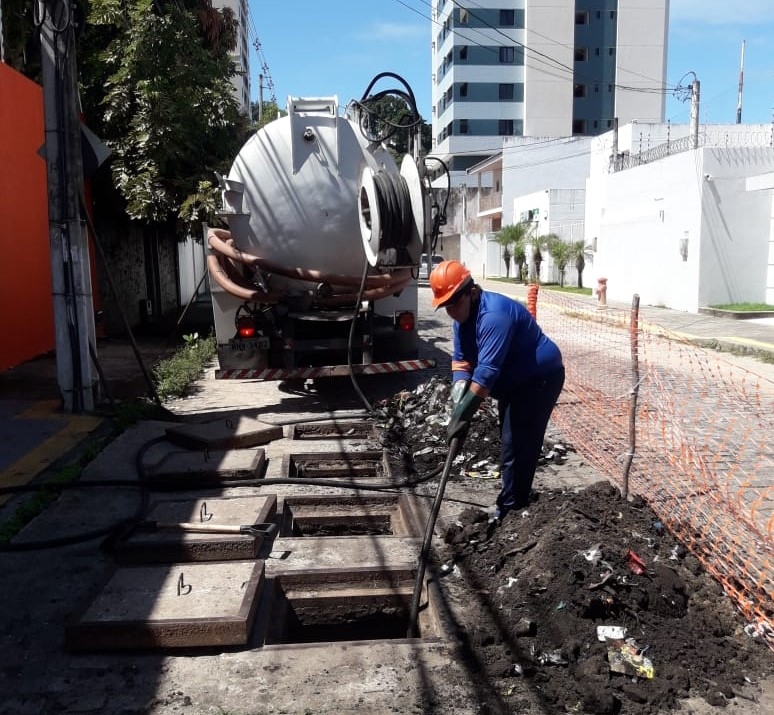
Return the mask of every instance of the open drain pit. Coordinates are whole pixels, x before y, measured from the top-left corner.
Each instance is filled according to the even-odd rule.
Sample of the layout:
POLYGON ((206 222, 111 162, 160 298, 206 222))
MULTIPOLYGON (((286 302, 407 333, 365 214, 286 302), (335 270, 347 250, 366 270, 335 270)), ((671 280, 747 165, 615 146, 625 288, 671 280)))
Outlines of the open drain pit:
POLYGON ((365 479, 376 479, 384 481, 389 481, 393 478, 393 474, 384 451, 370 451, 344 452, 319 452, 291 454, 284 458, 283 470, 289 478, 318 479, 348 479, 354 481, 365 479))
POLYGON ((421 536, 425 517, 416 499, 403 495, 364 496, 318 495, 285 496, 282 513, 281 535, 289 537, 364 536, 421 536))
POLYGON ((294 425, 291 435, 294 440, 341 439, 376 439, 376 426, 367 422, 317 422, 304 424, 294 425))
MULTIPOLYGON (((398 640, 407 638, 415 573, 408 571, 390 571, 383 570, 344 574, 300 574, 276 577, 273 581, 273 601, 264 645, 287 645, 376 640, 398 640)), ((426 640, 440 637, 441 630, 438 622, 435 590, 431 583, 423 595, 417 626, 418 637, 426 640)))

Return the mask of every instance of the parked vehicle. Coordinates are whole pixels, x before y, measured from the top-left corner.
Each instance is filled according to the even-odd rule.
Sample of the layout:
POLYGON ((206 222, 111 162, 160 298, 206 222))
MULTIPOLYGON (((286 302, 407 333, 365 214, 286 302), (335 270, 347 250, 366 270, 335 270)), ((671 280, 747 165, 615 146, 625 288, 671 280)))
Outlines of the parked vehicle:
POLYGON ((428 261, 428 254, 424 253, 421 256, 420 261, 419 278, 428 278, 433 269, 445 259, 442 256, 437 254, 433 254, 430 261, 428 261))
POLYGON ((338 98, 288 98, 287 114, 264 126, 244 145, 227 176, 222 178, 223 217, 229 229, 211 228, 208 232, 210 274, 220 378, 282 379, 343 374, 418 369, 431 366, 427 361, 418 361, 416 269, 431 232, 431 190, 425 176, 424 160, 405 155, 399 168, 383 144, 368 133, 367 106, 369 87, 362 101, 352 104, 346 116, 338 116, 338 98))

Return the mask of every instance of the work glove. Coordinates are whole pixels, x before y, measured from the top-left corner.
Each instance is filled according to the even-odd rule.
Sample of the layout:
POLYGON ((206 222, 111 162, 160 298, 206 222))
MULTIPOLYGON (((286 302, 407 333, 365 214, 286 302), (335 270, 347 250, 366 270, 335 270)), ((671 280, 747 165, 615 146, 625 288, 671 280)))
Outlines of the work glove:
POLYGON ((450 394, 451 404, 453 409, 467 391, 470 384, 470 380, 461 379, 454 382, 450 394))
POLYGON ((451 416, 451 420, 447 430, 447 439, 449 442, 456 437, 460 448, 464 443, 471 420, 482 401, 482 398, 468 389, 458 402, 454 405, 451 416))

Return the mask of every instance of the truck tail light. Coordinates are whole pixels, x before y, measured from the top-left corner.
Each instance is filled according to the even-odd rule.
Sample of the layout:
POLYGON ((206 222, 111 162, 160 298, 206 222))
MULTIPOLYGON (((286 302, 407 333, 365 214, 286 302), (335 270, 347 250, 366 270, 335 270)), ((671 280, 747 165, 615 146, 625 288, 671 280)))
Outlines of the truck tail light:
POLYGON ((251 316, 240 316, 236 322, 237 332, 240 338, 250 338, 255 336, 256 332, 256 327, 254 318, 251 316))
POLYGON ((415 329, 415 317, 414 313, 406 311, 397 315, 397 328, 402 331, 407 332, 413 332, 415 329))

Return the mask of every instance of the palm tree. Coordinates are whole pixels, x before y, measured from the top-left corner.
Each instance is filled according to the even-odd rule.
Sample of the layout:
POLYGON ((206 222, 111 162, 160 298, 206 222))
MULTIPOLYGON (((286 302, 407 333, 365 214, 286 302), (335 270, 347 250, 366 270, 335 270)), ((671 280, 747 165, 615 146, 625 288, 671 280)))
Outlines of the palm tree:
POLYGON ((585 269, 585 257, 586 249, 584 240, 578 240, 570 244, 570 260, 574 260, 577 273, 577 288, 583 288, 582 277, 583 270, 585 269))
POLYGON ((509 277, 510 271, 510 262, 512 257, 516 259, 520 278, 523 265, 525 258, 525 243, 531 231, 531 223, 521 221, 517 223, 504 226, 495 234, 494 240, 503 247, 503 251, 502 256, 506 266, 506 277, 509 277))
POLYGON ((549 234, 541 238, 545 244, 550 256, 553 258, 560 273, 560 286, 564 287, 564 278, 566 267, 572 256, 572 250, 571 245, 563 240, 557 234, 549 234))

